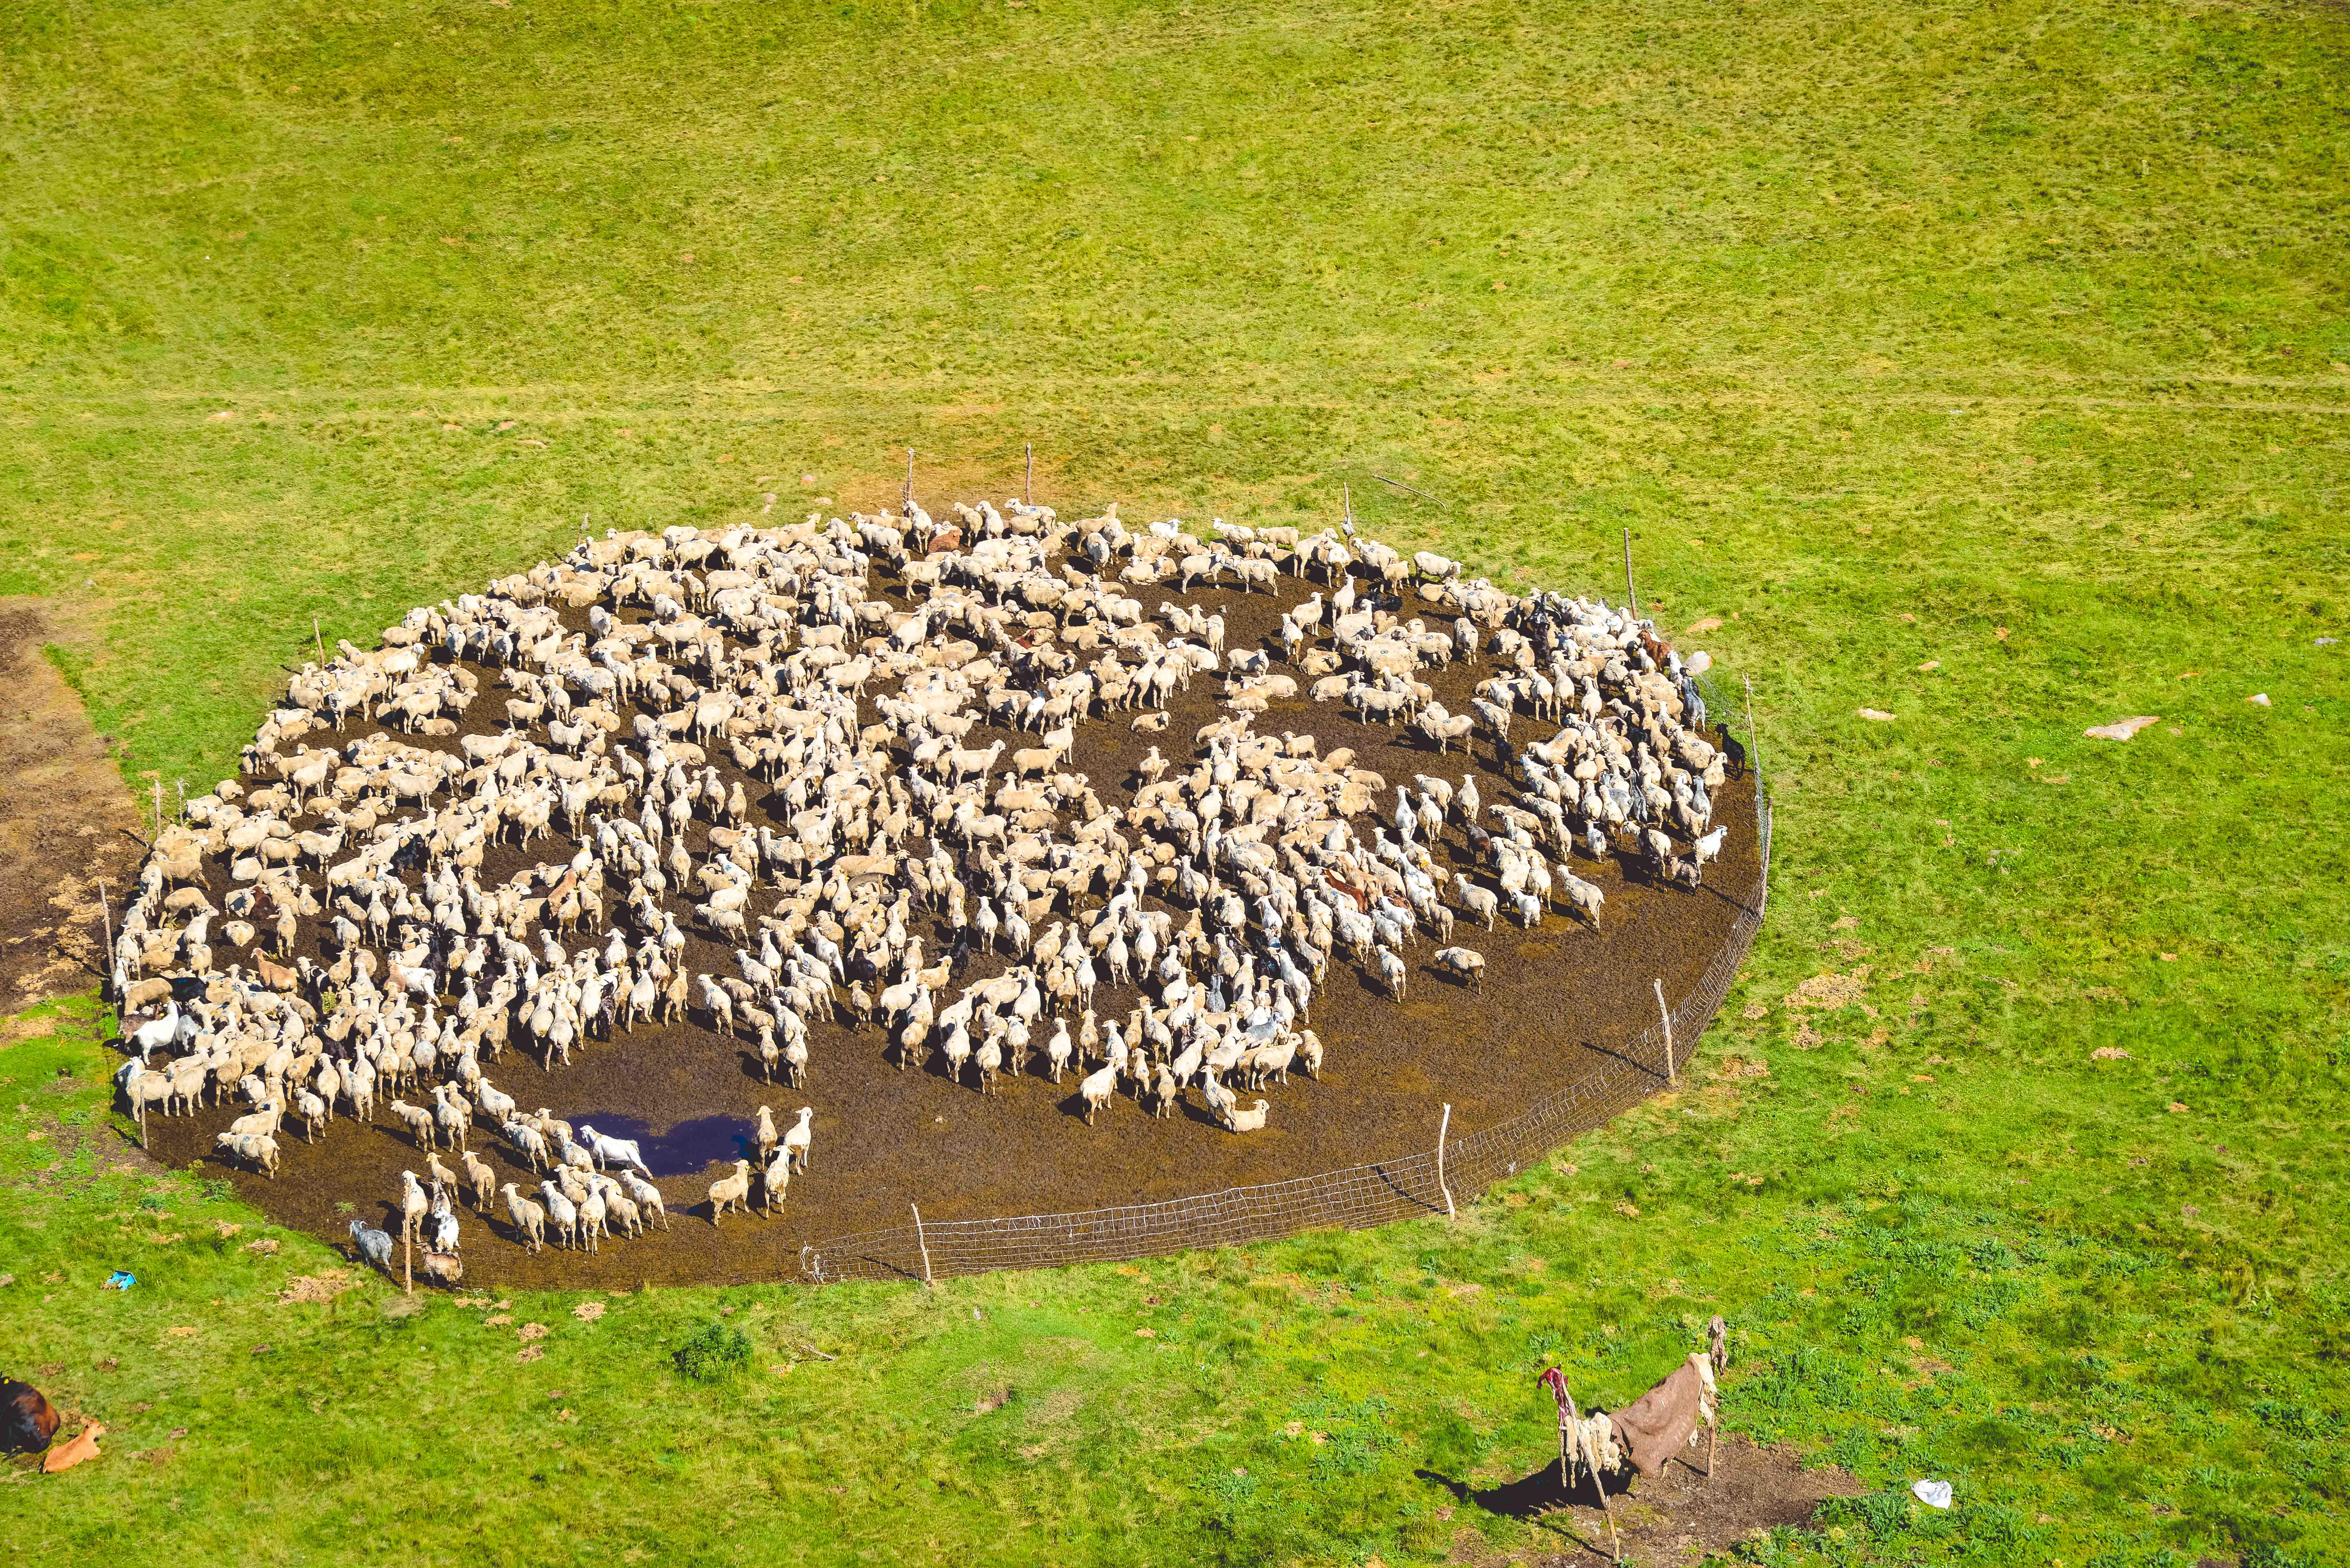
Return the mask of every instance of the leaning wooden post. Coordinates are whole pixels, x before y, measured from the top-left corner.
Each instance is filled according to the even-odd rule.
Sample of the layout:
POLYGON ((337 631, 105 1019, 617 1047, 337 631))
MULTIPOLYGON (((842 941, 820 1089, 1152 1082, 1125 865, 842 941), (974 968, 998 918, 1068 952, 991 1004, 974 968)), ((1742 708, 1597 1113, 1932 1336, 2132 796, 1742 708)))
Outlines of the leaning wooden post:
POLYGON ((1446 1141, 1451 1110, 1450 1104, 1445 1104, 1442 1108, 1442 1118, 1440 1128, 1440 1138, 1437 1152, 1437 1174, 1440 1187, 1445 1200, 1449 1220, 1457 1220, 1457 1212, 1445 1177, 1446 1141))
POLYGON ((910 1208, 912 1211, 922 1263, 923 1279, 926 1288, 935 1290, 935 1285, 924 1231, 918 1206, 910 1203, 910 1208))
POLYGON ((1632 618, 1636 621, 1639 618, 1633 576, 1632 557, 1628 526, 1624 529, 1624 549, 1627 577, 1627 599, 1632 618))
POLYGON ((314 611, 314 640, 317 651, 319 662, 322 666, 326 663, 323 649, 323 641, 319 618, 314 611))
POLYGON ((403 1214, 403 1257, 404 1293, 412 1295, 413 1290, 412 1267, 412 1246, 415 1223, 413 1216, 403 1214))
POLYGON ((1653 981, 1663 1032, 1669 1083, 1677 1085, 1677 1074, 1670 1013, 1666 1006, 1659 979, 1653 981))
POLYGON ((153 781, 152 811, 155 835, 160 837, 161 823, 161 784, 159 776, 153 781))
POLYGON ((1023 504, 1033 504, 1033 485, 1034 454, 1033 441, 1025 444, 1025 472, 1024 479, 1023 504))
POLYGON ((101 914, 106 944, 105 954, 106 961, 105 972, 107 980, 111 982, 116 962, 111 934, 110 915, 110 904, 105 882, 101 877, 96 883, 100 898, 101 914))
POLYGON ((1753 711, 1751 675, 1744 679, 1750 739, 1750 764, 1754 772, 1758 794, 1762 788, 1759 747, 1759 733, 1756 728, 1753 711))
POLYGON ((910 445, 907 451, 907 471, 901 515, 910 515, 914 506, 913 487, 915 449, 910 445))
POLYGON ((1611 1561, 1620 1561, 1620 1545, 1606 1490, 1604 1476, 1596 1447, 1583 1429, 1578 1409, 1562 1377, 1559 1389, 1565 1401, 1568 1417, 1573 1426, 1576 1449, 1583 1453, 1584 1459, 1593 1477, 1609 1532, 1611 1561))

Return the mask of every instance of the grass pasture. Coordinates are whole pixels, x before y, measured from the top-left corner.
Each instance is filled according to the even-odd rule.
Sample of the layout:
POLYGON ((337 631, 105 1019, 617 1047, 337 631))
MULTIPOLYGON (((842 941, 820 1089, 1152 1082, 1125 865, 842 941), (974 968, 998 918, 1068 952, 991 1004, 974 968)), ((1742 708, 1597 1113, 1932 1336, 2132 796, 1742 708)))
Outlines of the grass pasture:
POLYGON ((1873 1492, 1740 1552, 1750 1562, 2315 1564, 2346 1557, 2345 892, 2345 21, 2333 6, 2260 4, 1135 5, 374 5, 26 0, 0 26, 0 594, 54 599, 93 634, 53 649, 135 785, 219 777, 318 622, 329 644, 564 546, 579 524, 713 524, 892 495, 910 444, 925 497, 1014 491, 1033 441, 1042 499, 1127 515, 1325 521, 1346 483, 1369 532, 1457 552, 1497 579, 1608 588, 1631 529, 1645 605, 1754 684, 1779 831, 1773 917, 1688 1081, 1443 1224, 943 1287, 677 1291, 417 1311, 183 1174, 138 1169, 115 1137, 88 998, 0 1027, 0 1366, 109 1423, 102 1463, 0 1487, 8 1537, 77 1560, 565 1562, 1524 1563, 1564 1550, 1556 1533, 1462 1503, 1432 1475, 1489 1485, 1531 1470, 1553 1440, 1533 1373, 1554 1360, 1602 1404, 1634 1396, 1720 1311, 1740 1334, 1728 1424, 1853 1469, 1873 1492), (1899 1495, 1926 1474, 1958 1485, 1947 1517, 1899 1495), (2081 732, 2133 712, 2161 721, 2122 745, 2081 732))

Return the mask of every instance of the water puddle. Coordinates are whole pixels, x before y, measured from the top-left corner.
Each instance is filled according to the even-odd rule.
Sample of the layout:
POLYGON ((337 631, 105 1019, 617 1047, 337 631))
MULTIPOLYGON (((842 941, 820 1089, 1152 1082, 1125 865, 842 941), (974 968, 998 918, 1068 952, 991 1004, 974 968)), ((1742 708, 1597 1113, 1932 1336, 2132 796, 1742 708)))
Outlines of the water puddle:
POLYGON ((563 1113, 573 1127, 591 1126, 602 1136, 637 1142, 645 1162, 654 1178, 701 1175, 711 1166, 743 1158, 756 1159, 755 1122, 752 1117, 716 1116, 680 1122, 664 1133, 653 1134, 645 1121, 624 1114, 563 1113))

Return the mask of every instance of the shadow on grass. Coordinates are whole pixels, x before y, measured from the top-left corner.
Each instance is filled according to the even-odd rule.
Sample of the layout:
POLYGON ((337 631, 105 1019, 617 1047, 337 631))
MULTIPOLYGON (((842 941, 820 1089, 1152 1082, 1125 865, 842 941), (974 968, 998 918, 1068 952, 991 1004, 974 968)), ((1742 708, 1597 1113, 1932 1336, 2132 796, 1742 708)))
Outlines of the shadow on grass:
MULTIPOLYGON (((1534 1472, 1515 1480, 1482 1490, 1467 1482, 1425 1469, 1414 1472, 1421 1480, 1438 1484, 1452 1493, 1461 1503, 1473 1505, 1493 1514, 1526 1521, 1561 1536, 1598 1559, 1609 1558, 1603 1536, 1586 1535, 1577 1518, 1563 1511, 1572 1507, 1600 1509, 1603 1502, 1598 1483, 1586 1469, 1579 1471, 1572 1488, 1562 1483, 1560 1461, 1554 1459, 1534 1472)), ((1617 1497, 1628 1490, 1628 1477, 1623 1485, 1610 1485, 1607 1494, 1617 1497)))

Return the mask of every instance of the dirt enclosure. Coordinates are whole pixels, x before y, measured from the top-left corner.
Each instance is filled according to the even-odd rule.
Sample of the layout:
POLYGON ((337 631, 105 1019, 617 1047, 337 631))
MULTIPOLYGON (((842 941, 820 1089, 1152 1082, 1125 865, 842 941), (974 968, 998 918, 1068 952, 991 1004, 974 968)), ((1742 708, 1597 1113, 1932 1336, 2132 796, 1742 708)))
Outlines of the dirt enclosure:
MULTIPOLYGON (((1506 1118, 1585 1074, 1657 1015, 1655 981, 1678 1003, 1727 940, 1761 874, 1751 781, 1734 780, 1717 794, 1715 821, 1729 825, 1728 844, 1700 889, 1651 885, 1636 867, 1575 855, 1575 868, 1607 894, 1599 929, 1553 911, 1529 930, 1503 917, 1491 933, 1463 920, 1454 939, 1490 961, 1474 991, 1434 971, 1428 940, 1415 945, 1404 1003, 1338 953, 1310 1018, 1329 1050, 1322 1077, 1267 1085, 1271 1122, 1258 1134, 1227 1133, 1190 1096, 1173 1116, 1156 1120, 1123 1095, 1087 1127, 1071 1077, 1055 1086, 1039 1063, 992 1097, 931 1071, 899 1068, 881 1032, 810 1020, 811 1079, 804 1091, 761 1082, 755 1053, 713 1031, 707 1015, 582 1043, 573 1066, 546 1073, 527 1052, 510 1049, 484 1071, 524 1105, 653 1142, 671 1228, 585 1252, 524 1253, 500 1214, 468 1217, 463 1240, 469 1283, 585 1288, 798 1277, 802 1244, 905 1221, 914 1203, 926 1221, 1097 1209, 1297 1177, 1430 1149, 1447 1102, 1454 1137, 1506 1118), (764 1103, 786 1125, 801 1106, 815 1107, 813 1162, 775 1217, 708 1219, 707 1181, 732 1169, 751 1114, 764 1103)), ((351 1218, 387 1224, 402 1169, 422 1170, 426 1155, 393 1125, 338 1119, 312 1145, 286 1131, 284 1169, 272 1180, 213 1160, 212 1140, 241 1106, 151 1122, 155 1157, 230 1175, 246 1197, 284 1223, 342 1242, 351 1218)), ((1488 736, 1442 757, 1408 727, 1362 726, 1339 705, 1299 699, 1257 716, 1256 732, 1307 732, 1388 779, 1378 815, 1391 822, 1395 785, 1423 773, 1458 782, 1472 770, 1487 803, 1513 799, 1488 736)), ((1165 734, 1135 735, 1121 713, 1080 726, 1074 761, 1113 809, 1130 802, 1136 764, 1151 743, 1183 765, 1197 727, 1223 717, 1214 677, 1173 696, 1165 734)), ((1278 613, 1326 585, 1284 576, 1274 596, 1219 587, 1181 597, 1225 613, 1231 649, 1278 648, 1278 613)), ((558 826, 554 842, 494 847, 481 871, 485 882, 574 852, 558 826)), ((1482 660, 1421 673, 1456 712, 1492 666, 1482 660)), ((526 1188, 536 1180, 493 1131, 477 1125, 470 1147, 526 1188)), ((686 962, 697 971, 733 973, 732 952, 691 926, 686 962)), ((497 729, 496 670, 485 669, 466 732, 497 729)), ((729 785, 740 777, 759 818, 768 818, 767 786, 712 756, 729 785)), ((920 930, 931 953, 944 955, 958 937, 925 910, 920 930)), ((1138 993, 1104 987, 1095 1004, 1103 1019, 1123 1018, 1138 993)), ((1440 867, 1470 866, 1457 824, 1435 850, 1440 867)), ((967 744, 1027 745, 1033 736, 980 728, 967 744)), ((1004 967, 983 951, 953 982, 957 988, 1004 967)), ((905 606, 898 583, 877 564, 873 589, 905 606)), ((1451 617, 1408 598, 1400 612, 1449 625, 1451 617)), ((296 950, 319 958, 319 930, 306 923, 296 950)), ((1153 608, 1171 595, 1147 586, 1127 590, 1153 608)), ((226 866, 208 866, 213 897, 227 891, 226 866)), ((1519 740, 1547 737, 1550 728, 1521 717, 1519 740)), ((343 734, 306 738, 336 744, 373 728, 358 722, 343 734)), ((709 824, 688 829, 698 857, 709 824)), ((218 964, 251 959, 224 948, 218 964)))

